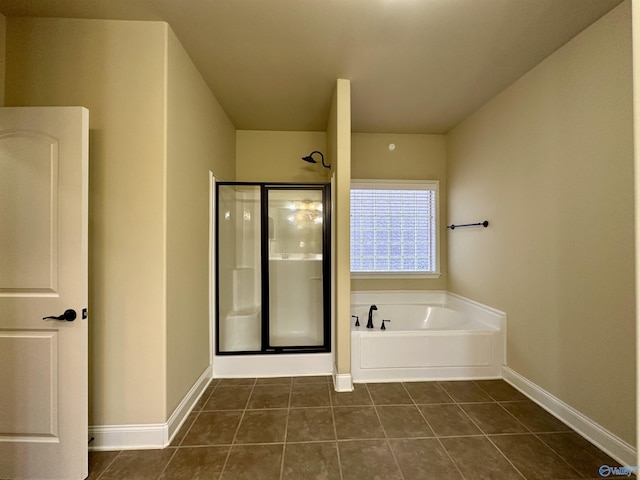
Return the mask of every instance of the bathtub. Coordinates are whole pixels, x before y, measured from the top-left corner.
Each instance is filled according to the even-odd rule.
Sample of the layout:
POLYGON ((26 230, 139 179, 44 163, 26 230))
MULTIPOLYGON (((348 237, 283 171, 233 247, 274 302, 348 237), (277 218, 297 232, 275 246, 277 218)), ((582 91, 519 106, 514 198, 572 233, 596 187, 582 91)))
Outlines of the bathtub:
POLYGON ((352 297, 351 314, 359 317, 360 327, 355 326, 355 318, 351 318, 352 362, 353 382, 440 380, 501 378, 505 355, 506 316, 502 312, 447 292, 353 292, 352 297), (366 328, 369 309, 374 303, 379 310, 373 312, 373 329, 366 328), (380 329, 383 319, 388 319, 385 330, 380 329))

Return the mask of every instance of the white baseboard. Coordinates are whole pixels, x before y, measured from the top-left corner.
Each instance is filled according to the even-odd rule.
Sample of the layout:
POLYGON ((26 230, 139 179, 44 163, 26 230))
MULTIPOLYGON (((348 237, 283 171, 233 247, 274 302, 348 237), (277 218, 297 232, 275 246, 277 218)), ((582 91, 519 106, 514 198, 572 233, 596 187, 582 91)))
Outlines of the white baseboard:
POLYGON ((94 437, 89 446, 89 451, 103 451, 145 449, 159 449, 168 446, 205 390, 212 378, 212 366, 209 366, 194 384, 170 417, 166 423, 158 424, 103 425, 89 426, 89 438, 94 437))
POLYGON ((338 370, 334 368, 333 379, 334 387, 335 391, 340 392, 349 392, 353 391, 353 380, 351 374, 342 374, 334 373, 338 370))
POLYGON ((178 406, 174 411, 167 421, 168 431, 168 441, 165 446, 169 445, 185 421, 188 415, 193 409, 195 405, 213 378, 213 370, 212 365, 209 365, 194 384, 178 406))
POLYGON ((143 449, 156 449, 163 448, 168 439, 168 424, 129 424, 127 425, 101 425, 89 427, 89 438, 94 438, 89 445, 89 451, 109 451, 143 449))
POLYGON ((562 421, 599 448, 623 465, 630 466, 636 465, 637 459, 637 452, 635 448, 595 422, 513 370, 505 366, 503 370, 503 379, 550 413, 562 421))

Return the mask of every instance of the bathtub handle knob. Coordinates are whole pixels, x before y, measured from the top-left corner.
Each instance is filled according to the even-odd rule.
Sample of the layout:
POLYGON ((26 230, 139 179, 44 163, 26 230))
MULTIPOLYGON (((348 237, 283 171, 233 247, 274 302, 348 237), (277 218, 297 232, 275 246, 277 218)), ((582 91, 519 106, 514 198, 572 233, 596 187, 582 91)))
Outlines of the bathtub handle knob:
POLYGON ((382 322, 381 326, 381 330, 386 330, 385 323, 385 322, 389 322, 392 320, 387 319, 383 319, 382 322))
POLYGON ((359 319, 359 317, 355 315, 352 315, 351 317, 356 319, 355 325, 356 327, 360 326, 359 319))

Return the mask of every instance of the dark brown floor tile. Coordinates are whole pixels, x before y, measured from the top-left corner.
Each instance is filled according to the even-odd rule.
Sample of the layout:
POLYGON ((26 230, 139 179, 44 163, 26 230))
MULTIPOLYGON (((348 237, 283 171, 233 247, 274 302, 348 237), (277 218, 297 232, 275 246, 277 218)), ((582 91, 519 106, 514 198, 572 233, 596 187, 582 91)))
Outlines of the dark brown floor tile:
POLYGON ((529 480, 547 479, 558 480, 581 478, 581 475, 533 434, 522 434, 518 435, 497 435, 489 437, 518 470, 529 480))
POLYGON ((246 405, 253 387, 245 386, 230 386, 226 387, 218 386, 213 392, 206 403, 203 408, 204 411, 217 410, 231 410, 244 409, 246 405))
POLYGON ((385 436, 374 407, 333 407, 337 438, 339 439, 385 438, 385 436))
POLYGON ((267 377, 263 378, 258 378, 256 382, 256 386, 263 385, 290 385, 292 382, 292 377, 267 377))
POLYGON ((194 411, 189 414, 184 422, 174 437, 170 445, 171 446, 179 446, 189 430, 198 415, 198 412, 194 411))
POLYGON ((337 392, 333 389, 331 389, 331 401, 334 406, 360 406, 371 405, 372 403, 367 387, 363 384, 354 384, 354 390, 351 392, 337 392))
POLYGON ((416 404, 452 403, 454 401, 439 384, 438 382, 406 382, 403 384, 416 404))
POLYGON ((121 452, 117 451, 99 451, 95 452, 89 452, 88 456, 89 466, 89 475, 88 480, 96 480, 100 474, 104 471, 117 456, 121 452))
POLYGON ((513 467, 493 444, 484 436, 478 437, 467 437, 445 438, 441 439, 445 448, 449 453, 463 474, 466 480, 522 480, 523 478, 517 470, 513 467))
POLYGON ((160 478, 160 480, 206 480, 217 478, 222 471, 230 447, 186 447, 178 449, 160 478))
POLYGON ((253 446, 239 445, 234 445, 231 450, 221 478, 223 480, 276 480, 280 479, 283 449, 284 444, 278 444, 274 445, 257 445, 253 446))
POLYGON ((529 400, 527 397, 503 380, 499 379, 494 380, 483 380, 475 381, 475 384, 491 396, 496 401, 525 401, 529 400))
POLYGON ((413 401, 401 383, 372 383, 366 385, 369 391, 374 404, 377 405, 390 405, 413 404, 413 401))
POLYGON ((207 387, 198 400, 194 406, 193 411, 198 411, 202 410, 202 409, 208 400, 210 396, 215 389, 215 386, 209 386, 211 387, 207 387))
POLYGON ((527 428, 519 422, 497 403, 470 403, 459 405, 479 427, 485 434, 512 433, 523 433, 528 432, 527 428))
POLYGON ((586 478, 602 478, 599 472, 600 466, 620 467, 621 465, 616 461, 575 432, 561 433, 539 434, 538 437, 540 439, 586 478))
POLYGON ((253 386, 256 382, 257 378, 223 378, 219 380, 218 386, 253 386))
POLYGON ((160 450, 140 450, 122 451, 105 470, 100 477, 101 480, 156 480, 160 475, 176 451, 173 447, 160 450))
POLYGON ((508 411, 529 429, 534 432, 563 432, 572 431, 569 427, 539 406, 529 400, 525 402, 501 402, 500 405, 508 411))
POLYGON ((328 407, 320 407, 318 408, 310 408, 290 409, 288 420, 286 441, 291 442, 314 441, 335 440, 335 431, 332 410, 328 407))
POLYGON ((332 376, 300 376, 298 377, 293 377, 293 383, 296 384, 325 383, 332 383, 332 376))
POLYGON ((186 446, 201 445, 210 445, 231 444, 239 423, 242 416, 242 412, 201 412, 196 419, 180 445, 186 446))
POLYGON ((299 407, 309 407, 330 406, 329 385, 327 382, 321 383, 293 383, 291 395, 290 407, 294 408, 299 407))
POLYGON ((287 409, 278 410, 274 409, 268 410, 258 410, 246 411, 243 417, 238 430, 235 443, 262 443, 283 442, 285 434, 287 417, 287 409))
POLYGON ((446 382, 439 382, 439 384, 455 401, 460 403, 475 402, 489 402, 493 401, 492 397, 479 387, 472 381, 448 381, 446 382))
POLYGON ((420 405, 420 409, 431 427, 437 436, 481 435, 482 433, 466 413, 457 404, 443 404, 441 405, 420 405))
POLYGON ((635 472, 637 472, 637 468, 634 470, 630 469, 630 467, 625 468, 618 471, 614 470, 610 470, 604 471, 602 475, 600 474, 596 477, 583 477, 583 480, 603 480, 603 478, 616 479, 622 479, 629 478, 633 479, 635 476, 635 472), (630 474, 630 477, 626 476, 630 474), (618 476, 612 476, 616 474, 618 476))
POLYGON ((256 385, 253 389, 247 405, 247 409, 283 408, 289 407, 290 385, 256 385))
POLYGON ((390 384, 356 384, 353 393, 334 393, 330 376, 294 378, 213 380, 167 449, 114 452, 90 452, 88 480, 253 479, 310 479, 339 480, 400 479, 409 480, 462 478, 485 480, 603 478, 599 471, 601 466, 620 467, 618 463, 501 380, 465 382, 413 382, 390 384), (290 389, 296 393, 294 408, 287 409, 290 389), (435 435, 440 439, 413 437, 435 435), (484 437, 476 424, 490 437, 484 437), (341 473, 339 457, 345 468, 341 473), (376 397, 375 408, 370 399, 376 397), (231 446, 235 436, 238 444, 231 446))
MULTIPOLYGON (((342 468, 343 480, 402 480, 402 476, 386 441, 384 440, 361 440, 357 441, 338 442, 338 447, 340 455, 340 460, 342 468)), ((408 478, 425 478, 423 477, 405 477, 408 478)))
POLYGON ((447 453, 436 439, 406 439, 404 440, 391 440, 391 446, 405 479, 430 479, 445 480, 462 479, 462 476, 453 462, 447 453))
POLYGON ((383 427, 388 438, 434 437, 434 433, 426 422, 416 406, 380 406, 376 408, 383 427))
POLYGON ((340 479, 340 470, 337 452, 337 444, 333 442, 318 443, 286 444, 284 453, 285 454, 282 480, 313 480, 324 479, 329 480, 336 479, 340 479))

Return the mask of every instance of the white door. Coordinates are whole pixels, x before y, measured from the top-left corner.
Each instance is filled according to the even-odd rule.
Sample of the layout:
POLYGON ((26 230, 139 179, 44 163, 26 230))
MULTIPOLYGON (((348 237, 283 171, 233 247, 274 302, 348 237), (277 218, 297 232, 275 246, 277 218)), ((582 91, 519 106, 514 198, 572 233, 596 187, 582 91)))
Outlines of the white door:
POLYGON ((88 222, 88 111, 80 107, 21 107, 17 108, 0 108, 0 479, 47 479, 76 480, 87 478, 88 379, 87 326, 86 312, 88 292, 88 222), (42 319, 49 316, 65 316, 61 319, 42 319), (71 322, 71 311, 75 311, 77 317, 71 322))

